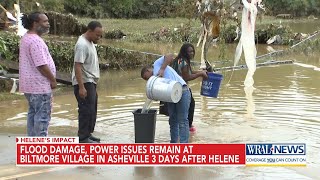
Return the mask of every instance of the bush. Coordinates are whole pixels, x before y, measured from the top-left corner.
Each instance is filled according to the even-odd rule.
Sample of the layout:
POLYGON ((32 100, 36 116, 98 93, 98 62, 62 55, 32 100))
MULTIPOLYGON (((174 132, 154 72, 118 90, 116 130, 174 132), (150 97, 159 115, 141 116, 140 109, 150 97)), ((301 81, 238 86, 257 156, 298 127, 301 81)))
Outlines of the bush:
POLYGON ((263 1, 268 9, 268 13, 272 15, 283 14, 291 14, 294 16, 301 16, 313 14, 315 15, 319 15, 320 13, 320 1, 318 0, 290 0, 289 4, 287 0, 270 0, 266 1, 263 1))
POLYGON ((20 39, 19 36, 14 35, 10 34, 12 33, 4 32, 2 37, 0 37, 0 48, 1 58, 8 60, 17 60, 18 58, 19 47, 19 43, 20 39))
MULTIPOLYGON (((24 0, 20 0, 20 6, 21 12, 26 13, 28 13, 36 11, 49 11, 64 12, 65 10, 64 6, 65 0, 24 0), (37 4, 38 3, 40 4, 37 4)), ((9 8, 13 8, 13 5, 12 7, 9 8)), ((66 0, 67 1, 69 0, 66 0)))
POLYGON ((86 31, 87 28, 86 25, 85 25, 81 23, 71 14, 66 15, 64 14, 51 11, 50 11, 46 13, 48 17, 50 25, 50 29, 49 33, 51 34, 62 35, 74 35, 78 36, 82 34, 86 31))
MULTIPOLYGON (((150 64, 153 60, 158 58, 158 56, 150 54, 142 53, 138 51, 133 51, 120 48, 114 48, 114 47, 98 45, 97 48, 100 64, 108 64, 112 68, 133 68, 145 64, 150 64)), ((66 72, 70 73, 73 67, 74 59, 74 48, 75 42, 63 41, 45 40, 51 55, 55 63, 56 67, 58 71, 66 72)), ((4 37, 0 39, 0 44, 4 41, 8 52, 15 52, 10 55, 5 57, 6 60, 19 61, 18 57, 19 55, 19 36, 11 33, 7 33, 4 37)))

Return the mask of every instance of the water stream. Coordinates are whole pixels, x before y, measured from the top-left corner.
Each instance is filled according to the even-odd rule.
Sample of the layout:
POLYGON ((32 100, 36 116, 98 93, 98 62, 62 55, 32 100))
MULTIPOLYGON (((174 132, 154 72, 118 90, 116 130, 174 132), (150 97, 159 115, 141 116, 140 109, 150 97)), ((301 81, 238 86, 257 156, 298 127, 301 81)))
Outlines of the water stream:
POLYGON ((151 107, 151 105, 153 101, 152 100, 147 98, 147 100, 145 102, 141 111, 141 113, 148 113, 148 112, 151 107))

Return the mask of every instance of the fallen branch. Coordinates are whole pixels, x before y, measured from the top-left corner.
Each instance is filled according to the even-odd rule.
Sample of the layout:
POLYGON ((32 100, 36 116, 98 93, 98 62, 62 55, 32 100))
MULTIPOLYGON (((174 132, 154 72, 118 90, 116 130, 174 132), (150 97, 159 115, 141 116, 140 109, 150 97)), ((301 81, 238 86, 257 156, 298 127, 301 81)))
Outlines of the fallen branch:
POLYGON ((289 48, 290 49, 295 47, 299 45, 305 41, 310 40, 314 37, 318 35, 319 33, 320 35, 320 31, 316 31, 314 34, 305 39, 294 45, 289 48))

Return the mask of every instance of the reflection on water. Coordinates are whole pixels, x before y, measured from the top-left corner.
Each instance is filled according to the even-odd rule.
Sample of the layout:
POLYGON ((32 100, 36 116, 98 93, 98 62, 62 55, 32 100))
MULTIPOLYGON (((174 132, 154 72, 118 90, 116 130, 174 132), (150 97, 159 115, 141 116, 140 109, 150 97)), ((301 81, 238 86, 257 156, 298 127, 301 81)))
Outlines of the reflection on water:
POLYGON ((246 96, 246 98, 247 102, 246 100, 247 108, 246 106, 247 114, 247 118, 254 118, 255 106, 254 100, 252 95, 254 90, 254 87, 250 86, 251 87, 244 87, 244 89, 246 96))
MULTIPOLYGON (((222 83, 218 99, 200 96, 200 81, 192 81, 190 85, 193 91, 196 104, 194 123, 198 131, 189 138, 194 143, 242 143, 259 142, 263 143, 272 142, 282 143, 295 142, 307 143, 307 155, 308 167, 303 170, 291 168, 228 168, 224 167, 168 168, 148 168, 147 172, 143 172, 143 168, 129 168, 133 173, 146 178, 160 175, 165 177, 176 178, 175 174, 169 172, 179 172, 194 175, 190 172, 202 172, 210 177, 233 179, 241 179, 246 178, 253 179, 265 177, 271 178, 280 177, 285 177, 293 179, 308 179, 320 176, 318 170, 320 162, 319 152, 320 148, 320 82, 320 72, 312 68, 294 64, 269 67, 262 67, 257 69, 254 76, 256 89, 244 89, 243 82, 247 70, 235 70, 228 87, 226 84, 231 75, 231 71, 223 72, 225 79, 222 83)), ((145 81, 140 78, 140 69, 129 71, 113 71, 103 72, 98 89, 99 99, 96 132, 101 137, 103 142, 114 143, 134 143, 134 128, 132 111, 142 107, 146 99, 145 90, 145 81)), ((77 135, 77 106, 72 87, 62 95, 55 97, 51 125, 49 134, 72 136, 77 135)), ((0 103, 0 132, 7 133, 25 134, 27 104, 25 99, 0 103)), ((169 132, 168 117, 161 115, 157 115, 156 143, 164 143, 169 142, 169 132)), ((319 55, 310 56, 296 55, 289 57, 299 63, 320 67, 319 55)), ((158 109, 158 102, 152 104, 151 108, 158 109)))

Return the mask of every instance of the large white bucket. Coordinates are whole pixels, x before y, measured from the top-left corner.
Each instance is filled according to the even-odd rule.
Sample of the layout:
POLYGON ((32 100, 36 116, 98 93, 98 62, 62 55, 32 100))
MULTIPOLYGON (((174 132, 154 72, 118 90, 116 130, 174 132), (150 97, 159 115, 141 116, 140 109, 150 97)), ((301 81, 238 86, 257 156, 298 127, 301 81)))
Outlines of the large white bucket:
POLYGON ((166 102, 171 102, 176 103, 180 101, 182 94, 182 86, 179 82, 168 79, 162 78, 161 77, 151 76, 147 82, 146 89, 146 93, 148 98, 154 100, 158 100, 166 102))

